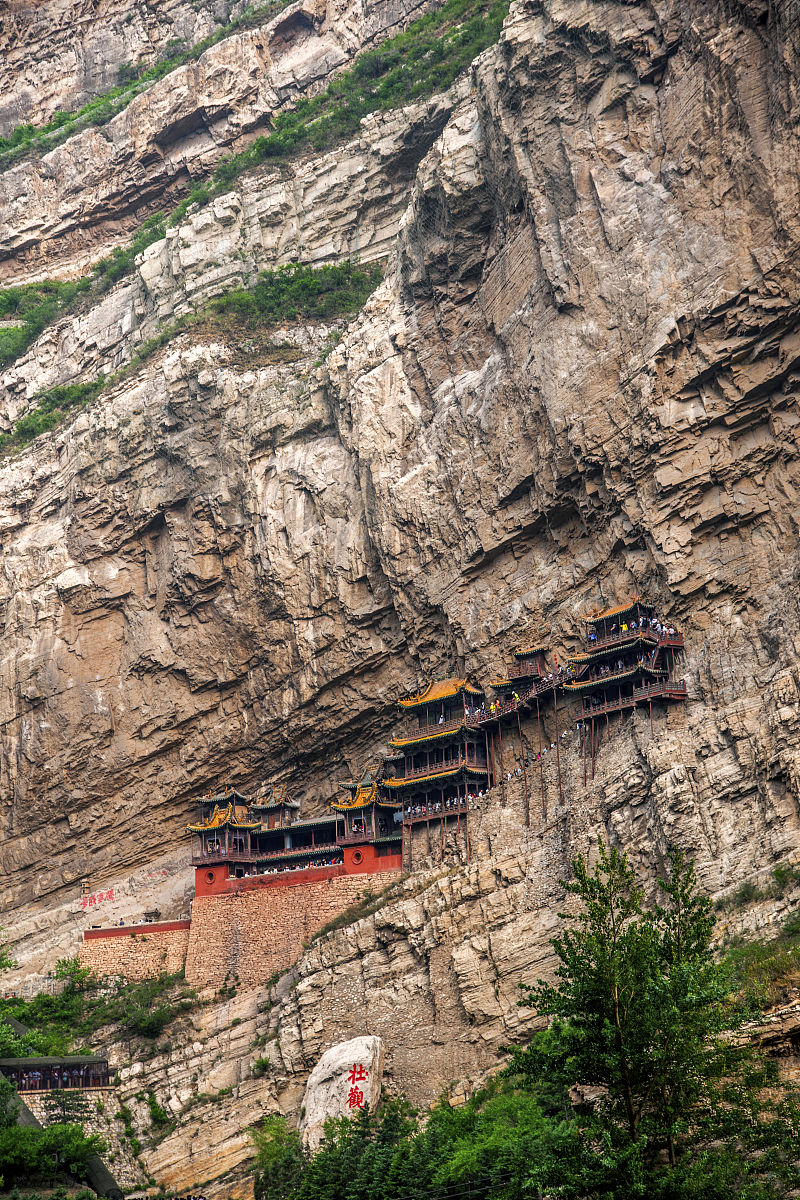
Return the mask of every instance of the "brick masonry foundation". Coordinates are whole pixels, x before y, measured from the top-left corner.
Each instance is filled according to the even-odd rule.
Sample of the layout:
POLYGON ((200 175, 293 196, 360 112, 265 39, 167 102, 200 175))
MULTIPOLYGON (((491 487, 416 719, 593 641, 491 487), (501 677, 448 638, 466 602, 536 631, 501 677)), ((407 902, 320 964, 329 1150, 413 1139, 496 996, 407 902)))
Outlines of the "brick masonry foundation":
POLYGON ((277 972, 286 969, 301 954, 303 941, 353 903, 369 889, 377 891, 389 885, 400 871, 383 871, 374 874, 344 875, 288 884, 278 882, 270 876, 240 881, 240 889, 226 894, 199 896, 194 901, 186 965, 186 981, 197 987, 220 986, 229 978, 247 986, 262 984, 277 972))
POLYGON ((174 974, 184 969, 189 939, 190 924, 187 920, 129 927, 115 927, 108 929, 86 930, 78 955, 81 967, 90 967, 98 977, 119 975, 133 982, 165 973, 174 974))

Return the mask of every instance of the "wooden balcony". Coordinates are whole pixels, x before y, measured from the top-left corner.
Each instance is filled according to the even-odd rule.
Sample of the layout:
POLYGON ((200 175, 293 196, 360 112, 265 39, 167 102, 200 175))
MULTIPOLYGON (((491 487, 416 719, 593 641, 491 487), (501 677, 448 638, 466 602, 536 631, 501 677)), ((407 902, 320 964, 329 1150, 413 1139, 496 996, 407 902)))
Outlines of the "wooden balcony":
POLYGON ((443 722, 423 725, 408 723, 395 731, 392 738, 401 739, 422 739, 458 730, 465 724, 465 716, 462 712, 455 718, 443 722))
POLYGON ((425 821, 445 819, 459 817, 467 812, 467 802, 465 798, 461 798, 458 802, 454 801, 449 808, 439 804, 438 811, 435 803, 431 803, 426 806, 422 806, 424 812, 403 816, 403 823, 407 825, 425 821))
POLYGON ((358 833, 353 832, 345 835, 337 836, 337 845, 341 846, 348 845, 359 845, 368 844, 385 837, 389 836, 389 833, 381 833, 378 829, 375 834, 374 839, 370 826, 364 832, 358 833))
POLYGON ((192 865, 199 866, 216 864, 228 862, 232 863, 255 862, 262 863, 300 855, 312 855, 328 853, 337 849, 337 843, 325 843, 312 846, 307 845, 269 852, 247 850, 243 851, 230 849, 227 855, 224 850, 197 854, 192 855, 192 865))
POLYGON ((650 628, 645 628, 616 633, 612 636, 598 639, 594 641, 586 640, 585 647, 587 653, 593 653, 598 650, 612 648, 636 640, 646 641, 653 645, 657 644, 674 648, 683 648, 684 643, 683 636, 677 632, 673 635, 664 634, 650 628))
POLYGON ((439 775, 445 772, 455 771, 465 766, 483 773, 488 772, 488 765, 486 761, 473 758, 463 758, 441 763, 428 765, 408 770, 405 774, 393 776, 395 779, 413 781, 439 775))
POLYGON ((655 699, 672 699, 681 700, 687 698, 687 686, 684 680, 667 679, 648 684, 634 689, 633 694, 610 700, 606 703, 593 707, 585 707, 580 715, 581 719, 592 719, 615 712, 634 708, 641 704, 649 703, 655 699))

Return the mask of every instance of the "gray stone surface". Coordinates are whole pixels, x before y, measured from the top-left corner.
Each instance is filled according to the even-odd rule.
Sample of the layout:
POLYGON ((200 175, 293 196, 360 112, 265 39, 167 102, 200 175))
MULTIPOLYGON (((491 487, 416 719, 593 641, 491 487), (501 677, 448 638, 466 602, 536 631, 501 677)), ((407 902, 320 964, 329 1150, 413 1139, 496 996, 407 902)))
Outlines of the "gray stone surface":
POLYGON ((326 1121, 344 1116, 351 1117, 361 1108, 367 1107, 374 1112, 380 1100, 383 1069, 383 1043, 379 1036, 360 1036, 332 1046, 324 1052, 309 1076, 303 1099, 303 1114, 300 1125, 304 1142, 312 1151, 318 1149, 324 1135, 326 1121))

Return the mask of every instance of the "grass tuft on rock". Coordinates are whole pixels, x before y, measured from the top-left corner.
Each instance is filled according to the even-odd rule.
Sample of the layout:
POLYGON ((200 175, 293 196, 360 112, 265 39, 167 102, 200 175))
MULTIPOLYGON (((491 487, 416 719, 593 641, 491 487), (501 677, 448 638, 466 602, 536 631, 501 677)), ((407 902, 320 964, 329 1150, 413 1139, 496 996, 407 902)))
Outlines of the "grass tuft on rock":
POLYGON ((89 278, 76 281, 48 281, 16 287, 0 289, 0 367, 18 358, 51 322, 68 308, 77 297, 90 288, 89 278))

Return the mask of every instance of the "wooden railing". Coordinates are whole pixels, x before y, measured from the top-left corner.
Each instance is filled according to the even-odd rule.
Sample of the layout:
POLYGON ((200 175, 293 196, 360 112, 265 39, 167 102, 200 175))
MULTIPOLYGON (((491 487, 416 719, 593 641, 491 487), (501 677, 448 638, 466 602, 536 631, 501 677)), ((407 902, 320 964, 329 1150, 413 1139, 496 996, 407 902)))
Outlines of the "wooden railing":
POLYGON ((619 632, 611 636, 593 641, 587 640, 585 644, 587 652, 591 653, 597 650, 609 648, 638 639, 682 649, 684 643, 682 634, 676 633, 672 635, 661 633, 654 629, 648 627, 643 629, 629 630, 625 632, 619 632))
POLYGON ((400 780, 415 780, 449 771, 458 770, 462 765, 483 771, 488 771, 488 762, 473 757, 456 759, 442 763, 434 763, 407 771, 405 775, 398 775, 393 778, 400 780))
POLYGON ((400 727, 392 736, 400 739, 409 738, 420 738, 427 737, 437 734, 441 734, 459 729, 465 723, 465 715, 462 711, 457 717, 444 722, 422 725, 410 723, 400 727))
POLYGON ((202 865, 230 861, 255 861, 263 856, 254 851, 233 849, 232 847, 227 850, 223 846, 218 850, 210 850, 192 853, 192 865, 202 865))
POLYGON ((533 668, 531 663, 524 664, 522 663, 515 663, 510 666, 506 674, 507 678, 511 680, 523 678, 529 678, 532 676, 538 675, 538 671, 533 668))
POLYGON ((466 811, 468 802, 463 797, 451 803, 450 807, 444 807, 440 802, 434 803, 413 807, 422 808, 422 812, 416 812, 406 815, 404 809, 403 822, 406 824, 451 816, 456 816, 466 811))
POLYGON ((227 853, 223 850, 192 854, 192 865, 203 865, 228 861, 239 862, 265 862, 301 853, 323 854, 337 849, 337 843, 296 846, 278 851, 229 850, 227 853))
POLYGON ((624 696, 593 707, 584 707, 580 715, 581 719, 592 718, 628 708, 633 708, 638 704, 662 697, 681 698, 687 696, 687 687, 685 682, 672 679, 668 679, 645 685, 635 689, 631 695, 624 696))

